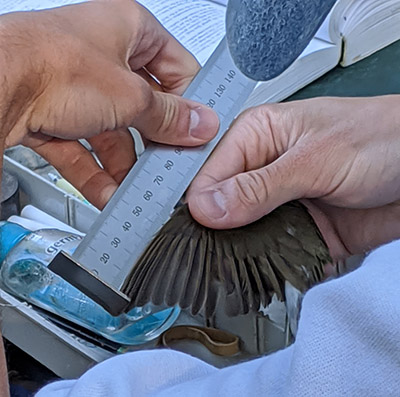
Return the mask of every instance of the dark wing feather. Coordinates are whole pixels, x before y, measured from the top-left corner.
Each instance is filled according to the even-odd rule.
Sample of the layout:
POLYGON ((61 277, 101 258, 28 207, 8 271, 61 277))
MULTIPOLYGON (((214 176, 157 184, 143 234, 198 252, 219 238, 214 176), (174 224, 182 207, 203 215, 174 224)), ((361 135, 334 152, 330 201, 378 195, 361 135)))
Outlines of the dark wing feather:
POLYGON ((193 240, 192 238, 192 243, 190 247, 190 252, 188 257, 188 261, 191 262, 191 266, 190 273, 188 272, 186 287, 185 291, 179 302, 180 306, 183 308, 188 308, 190 307, 193 311, 193 307, 199 305, 195 305, 196 300, 198 295, 198 286, 203 274, 208 253, 207 244, 207 236, 203 236, 203 231, 201 236, 200 236, 199 240, 193 240))
POLYGON ((205 257, 205 261, 202 267, 202 272, 197 282, 197 287, 196 296, 193 302, 191 309, 191 314, 196 314, 203 309, 206 301, 208 291, 207 289, 209 282, 209 272, 212 265, 212 256, 210 248, 213 246, 214 242, 208 234, 207 239, 207 249, 205 257))
POLYGON ((271 300, 273 295, 276 294, 279 300, 284 300, 284 295, 279 279, 279 275, 275 272, 267 255, 266 254, 263 258, 254 259, 257 267, 266 292, 266 298, 263 303, 264 306, 268 305, 271 300))
MULTIPOLYGON (((136 299, 142 304, 150 301, 157 305, 165 304, 165 299, 163 285, 168 281, 164 278, 166 274, 174 271, 173 267, 175 262, 171 260, 174 256, 175 250, 181 240, 176 238, 176 236, 166 236, 168 237, 161 250, 162 251, 161 255, 156 256, 160 259, 156 261, 151 260, 149 273, 152 272, 146 280, 146 282, 143 281, 142 285, 138 285, 139 289, 136 294, 136 299), (146 296, 141 297, 141 293, 146 296)), ((147 251, 154 251, 151 247, 147 251)))
POLYGON ((155 279, 148 281, 149 285, 148 289, 151 291, 151 300, 155 305, 167 304, 166 300, 168 292, 170 291, 171 281, 173 279, 180 264, 179 260, 175 260, 176 257, 180 258, 182 247, 185 247, 187 242, 187 236, 173 236, 172 240, 167 249, 161 263, 155 263, 152 265, 160 268, 155 279))
POLYGON ((247 226, 231 230, 212 230, 204 227, 193 220, 186 206, 180 207, 174 214, 169 222, 163 227, 134 268, 122 291, 131 298, 131 307, 140 306, 150 301, 156 304, 179 305, 184 308, 190 308, 193 315, 202 310, 206 317, 213 316, 221 294, 227 315, 234 316, 258 310, 260 305, 267 306, 275 293, 280 300, 284 300, 286 280, 302 292, 323 279, 323 266, 331 261, 327 247, 306 208, 296 201, 282 206, 263 218, 247 226))
POLYGON ((151 299, 154 281, 156 279, 155 274, 158 271, 162 271, 162 266, 158 266, 157 263, 162 263, 161 257, 165 254, 163 248, 167 245, 169 240, 171 239, 170 236, 164 235, 159 235, 153 242, 153 250, 147 250, 139 263, 138 262, 135 268, 135 277, 129 278, 129 283, 127 287, 132 291, 137 291, 132 297, 132 304, 137 307, 141 307, 152 299, 151 299))
POLYGON ((248 269, 249 275, 252 279, 253 289, 254 303, 254 307, 259 308, 260 304, 264 304, 266 301, 266 292, 259 272, 259 268, 252 257, 248 257, 248 269))

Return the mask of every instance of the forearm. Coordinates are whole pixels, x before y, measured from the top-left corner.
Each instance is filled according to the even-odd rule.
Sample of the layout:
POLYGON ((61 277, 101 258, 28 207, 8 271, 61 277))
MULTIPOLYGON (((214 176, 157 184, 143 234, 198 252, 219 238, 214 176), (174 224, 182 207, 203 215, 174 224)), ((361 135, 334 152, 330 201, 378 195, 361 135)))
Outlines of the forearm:
MULTIPOLYGON (((13 44, 8 42, 11 32, 7 32, 8 27, 4 16, 0 16, 0 190, 1 188, 1 181, 3 161, 3 154, 8 133, 18 124, 14 122, 19 119, 18 114, 24 98, 23 92, 18 93, 18 73, 21 73, 20 59, 23 55, 19 56, 17 48, 13 49, 13 44), (15 54, 11 54, 15 51, 15 54)), ((8 374, 2 333, 0 327, 0 397, 9 397, 9 392, 8 374)))

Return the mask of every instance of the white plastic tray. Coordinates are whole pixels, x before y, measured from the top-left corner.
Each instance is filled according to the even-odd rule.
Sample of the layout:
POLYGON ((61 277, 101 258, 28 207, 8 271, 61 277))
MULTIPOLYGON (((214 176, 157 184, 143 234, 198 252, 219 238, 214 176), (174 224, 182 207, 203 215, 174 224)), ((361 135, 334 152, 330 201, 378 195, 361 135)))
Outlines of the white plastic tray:
MULTIPOLYGON (((93 365, 112 356, 112 352, 91 344, 64 330, 46 319, 27 304, 20 301, 0 289, 0 304, 4 305, 2 309, 2 324, 4 337, 29 354, 62 378, 71 378, 78 377, 93 365)), ((184 312, 178 319, 177 324, 198 324, 212 326, 226 330, 241 337, 243 354, 235 358, 224 359, 214 356, 201 347, 196 342, 180 343, 177 348, 199 357, 219 367, 231 364, 240 360, 278 350, 288 344, 288 332, 285 324, 276 325, 263 316, 254 314, 232 318, 227 317, 222 313, 217 313, 214 319, 208 325, 200 318, 193 319, 184 312)), ((5 156, 4 161, 4 169, 17 177, 19 181, 22 205, 31 204, 83 232, 87 232, 94 221, 99 212, 94 208, 88 206, 60 189, 34 172, 22 166, 15 161, 5 156)), ((155 343, 135 348, 138 349, 151 348, 155 343)))

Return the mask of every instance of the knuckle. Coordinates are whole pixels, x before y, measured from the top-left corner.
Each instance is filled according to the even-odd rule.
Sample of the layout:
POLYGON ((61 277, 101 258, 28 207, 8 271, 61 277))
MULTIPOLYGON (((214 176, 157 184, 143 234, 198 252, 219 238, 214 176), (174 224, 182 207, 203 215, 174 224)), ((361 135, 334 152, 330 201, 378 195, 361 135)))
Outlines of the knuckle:
POLYGON ((256 107, 248 109, 238 118, 238 122, 247 132, 252 134, 253 137, 261 141, 265 141, 265 138, 269 136, 272 130, 271 123, 272 116, 271 111, 271 105, 261 105, 256 107))
POLYGON ((160 96, 162 99, 163 116, 159 125, 157 132, 162 132, 166 130, 172 130, 175 124, 178 119, 179 107, 176 100, 172 95, 169 100, 165 100, 165 96, 160 96))
MULTIPOLYGON (((135 82, 133 89, 135 94, 134 107, 134 115, 140 115, 147 111, 153 106, 154 96, 147 82, 140 78, 138 78, 135 82)), ((128 92, 129 97, 131 97, 132 90, 131 92, 128 92)), ((127 103, 131 103, 128 100, 127 103)))
POLYGON ((239 116, 238 120, 239 122, 247 124, 251 129, 256 130, 265 130, 266 127, 270 125, 271 117, 271 111, 272 105, 267 105, 263 104, 265 105, 261 105, 247 109, 239 116))
POLYGON ((236 134, 234 138, 242 152, 245 163, 245 170, 253 170, 261 167, 275 160, 280 152, 282 152, 280 143, 274 133, 271 120, 271 105, 264 105, 246 110, 242 116, 238 120, 235 130, 236 134))
POLYGON ((151 128, 146 128, 146 137, 151 140, 155 140, 161 143, 169 143, 181 133, 181 131, 186 131, 187 127, 186 123, 188 119, 187 117, 180 117, 185 113, 181 111, 179 103, 176 98, 171 95, 166 96, 165 94, 161 94, 156 92, 153 96, 150 106, 152 110, 153 117, 151 121, 151 128))
POLYGON ((243 175, 239 178, 235 178, 236 189, 238 196, 239 201, 244 205, 252 207, 261 205, 266 199, 268 195, 268 189, 265 176, 261 172, 257 171, 253 171, 243 175))
POLYGON ((146 114, 152 108, 154 101, 153 94, 147 82, 138 76, 131 73, 121 74, 122 75, 115 90, 116 93, 114 97, 115 101, 109 109, 111 113, 110 118, 115 120, 111 129, 126 127, 134 125, 135 120, 146 114), (134 93, 134 99, 132 102, 132 93, 134 93))

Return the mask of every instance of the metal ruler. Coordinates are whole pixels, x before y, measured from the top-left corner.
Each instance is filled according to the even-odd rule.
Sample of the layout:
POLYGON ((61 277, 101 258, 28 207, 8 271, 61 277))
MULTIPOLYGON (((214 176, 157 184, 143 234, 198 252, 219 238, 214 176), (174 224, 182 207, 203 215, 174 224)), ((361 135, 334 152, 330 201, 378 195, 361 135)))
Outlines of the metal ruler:
POLYGON ((184 97, 211 106, 217 113, 220 120, 220 126, 218 134, 211 142, 201 147, 188 148, 151 144, 140 157, 89 231, 72 256, 61 251, 48 267, 81 290, 114 315, 121 314, 130 301, 120 290, 135 264, 164 223, 168 220, 176 205, 193 179, 241 109, 257 83, 243 75, 235 65, 230 55, 224 38, 206 64, 199 72, 185 92, 184 97))

